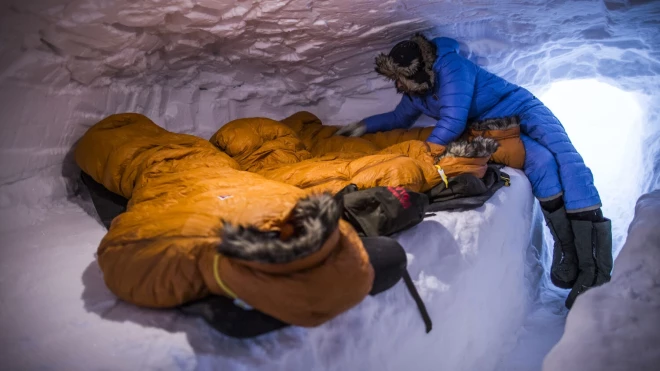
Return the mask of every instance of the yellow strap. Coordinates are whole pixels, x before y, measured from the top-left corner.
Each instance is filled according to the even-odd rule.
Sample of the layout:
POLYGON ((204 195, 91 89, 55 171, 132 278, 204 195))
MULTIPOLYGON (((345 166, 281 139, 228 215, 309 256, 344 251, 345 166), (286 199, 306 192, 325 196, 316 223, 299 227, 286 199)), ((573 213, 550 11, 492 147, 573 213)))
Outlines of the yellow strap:
POLYGON ((224 284, 220 277, 218 267, 219 257, 220 256, 216 254, 214 257, 214 262, 213 267, 215 280, 222 289, 233 298, 237 300, 237 295, 224 284))
POLYGON ((435 166, 438 170, 438 172, 442 179, 446 187, 448 188, 448 180, 446 175, 444 171, 440 165, 435 165, 435 166))

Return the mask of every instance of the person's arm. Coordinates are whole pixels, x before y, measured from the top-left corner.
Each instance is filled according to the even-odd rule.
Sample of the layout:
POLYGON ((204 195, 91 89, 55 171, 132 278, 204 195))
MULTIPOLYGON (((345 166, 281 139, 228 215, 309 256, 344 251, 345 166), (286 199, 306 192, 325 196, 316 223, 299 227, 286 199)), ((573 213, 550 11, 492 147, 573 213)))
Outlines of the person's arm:
POLYGON ((366 133, 371 133, 411 127, 422 113, 414 107, 410 98, 405 94, 398 105, 393 111, 368 117, 362 121, 366 126, 366 133))
POLYGON ((438 113, 438 117, 440 117, 435 126, 427 141, 444 146, 460 137, 465 130, 469 111, 474 93, 477 68, 474 64, 456 53, 449 53, 443 57, 437 82, 440 84, 438 91, 438 97, 441 107, 438 113))

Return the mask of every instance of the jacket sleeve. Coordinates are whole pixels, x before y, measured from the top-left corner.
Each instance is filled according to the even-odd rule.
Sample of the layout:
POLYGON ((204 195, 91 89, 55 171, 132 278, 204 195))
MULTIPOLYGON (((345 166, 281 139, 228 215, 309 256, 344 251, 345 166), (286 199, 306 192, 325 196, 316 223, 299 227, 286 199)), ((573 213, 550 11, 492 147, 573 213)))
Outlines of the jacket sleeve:
POLYGON ((440 101, 440 109, 437 116, 440 118, 436 124, 434 129, 428 139, 429 142, 441 145, 446 145, 459 137, 465 130, 469 111, 474 92, 477 69, 476 65, 456 53, 449 53, 442 58, 441 65, 438 72, 437 81, 440 85, 438 91, 438 98, 440 101))
POLYGON ((411 127, 422 113, 414 107, 410 98, 405 94, 395 109, 391 112, 375 115, 367 118, 363 120, 367 128, 367 133, 371 133, 411 127))

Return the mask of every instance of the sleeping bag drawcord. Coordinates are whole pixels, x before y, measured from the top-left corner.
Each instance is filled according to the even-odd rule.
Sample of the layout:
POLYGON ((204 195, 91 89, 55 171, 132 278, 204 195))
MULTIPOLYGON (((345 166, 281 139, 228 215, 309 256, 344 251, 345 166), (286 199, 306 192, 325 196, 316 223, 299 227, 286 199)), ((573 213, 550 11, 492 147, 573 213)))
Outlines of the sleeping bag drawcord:
POLYGON ((213 269, 214 273, 214 277, 216 281, 223 291, 229 295, 234 301, 234 305, 235 305, 245 310, 252 310, 253 308, 248 304, 243 301, 230 289, 226 286, 220 277, 218 268, 219 256, 217 253, 214 257, 213 269))
POLYGON ((439 174, 447 189, 448 187, 449 189, 448 183, 448 179, 444 170, 441 166, 436 164, 435 166, 438 171, 439 174))
POLYGON ((219 255, 216 254, 214 257, 214 261, 213 266, 214 276, 216 281, 223 291, 229 295, 234 299, 238 298, 237 297, 237 296, 232 290, 227 287, 221 279, 219 273, 218 269, 219 255))
POLYGON ((407 288, 417 305, 419 311, 425 324, 427 334, 432 330, 432 322, 424 303, 415 286, 409 274, 407 268, 403 273, 403 279, 405 284, 407 288))

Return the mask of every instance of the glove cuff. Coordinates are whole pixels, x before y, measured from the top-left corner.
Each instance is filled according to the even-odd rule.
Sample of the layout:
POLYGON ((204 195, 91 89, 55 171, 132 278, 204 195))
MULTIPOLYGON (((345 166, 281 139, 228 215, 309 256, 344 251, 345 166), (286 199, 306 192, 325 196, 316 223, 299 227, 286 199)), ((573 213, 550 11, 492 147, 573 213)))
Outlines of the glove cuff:
POLYGON ((367 127, 365 123, 361 121, 357 123, 356 123, 354 128, 351 134, 351 136, 355 137, 359 137, 367 133, 367 127))

